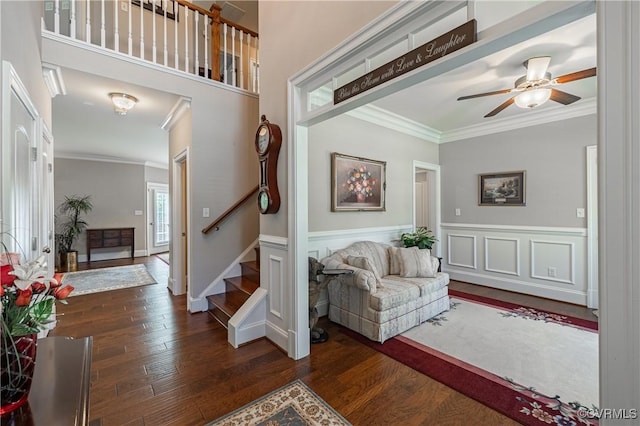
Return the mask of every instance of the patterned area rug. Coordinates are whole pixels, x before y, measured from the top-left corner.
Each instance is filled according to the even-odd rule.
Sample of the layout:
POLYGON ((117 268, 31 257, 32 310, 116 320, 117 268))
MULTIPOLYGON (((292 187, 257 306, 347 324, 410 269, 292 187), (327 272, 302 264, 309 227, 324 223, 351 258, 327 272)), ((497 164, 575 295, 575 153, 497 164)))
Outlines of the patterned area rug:
POLYGON ((597 425, 598 387, 598 348, 597 323, 547 312, 450 290, 451 309, 412 329, 381 344, 369 340, 345 328, 345 333, 367 345, 500 412, 524 425, 597 425))
POLYGON ((155 279, 149 274, 144 264, 131 265, 105 268, 74 272, 65 273, 62 280, 63 284, 71 285, 75 288, 69 297, 99 292, 152 284, 156 283, 155 279))
POLYGON ((279 426, 283 425, 292 426, 319 425, 351 425, 345 419, 310 389, 301 381, 301 380, 297 380, 268 394, 248 404, 243 407, 208 424, 207 426, 279 426))

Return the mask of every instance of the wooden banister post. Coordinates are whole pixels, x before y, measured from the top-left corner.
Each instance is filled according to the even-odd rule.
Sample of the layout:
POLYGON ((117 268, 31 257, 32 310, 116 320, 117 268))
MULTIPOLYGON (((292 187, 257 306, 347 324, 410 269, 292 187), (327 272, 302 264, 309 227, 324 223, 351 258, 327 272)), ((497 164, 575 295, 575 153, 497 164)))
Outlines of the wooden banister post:
MULTIPOLYGON (((220 81, 221 77, 220 72, 220 36, 221 16, 220 16, 222 8, 216 4, 212 4, 210 11, 213 15, 211 26, 211 77, 213 80, 220 81)), ((206 70, 205 75, 206 77, 206 70)))

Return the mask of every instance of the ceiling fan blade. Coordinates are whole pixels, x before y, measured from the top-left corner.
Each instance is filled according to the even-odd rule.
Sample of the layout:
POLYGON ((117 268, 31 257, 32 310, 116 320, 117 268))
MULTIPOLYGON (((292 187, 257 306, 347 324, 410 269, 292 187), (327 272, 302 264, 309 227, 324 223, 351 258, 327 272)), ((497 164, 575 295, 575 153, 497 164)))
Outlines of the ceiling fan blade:
POLYGON ((514 103, 514 98, 516 97, 512 97, 507 100, 483 117, 485 118, 494 116, 509 106, 514 103))
POLYGON ((526 80, 530 81, 535 81, 544 79, 551 59, 548 55, 543 57, 535 57, 528 59, 525 63, 527 70, 526 80))
POLYGON ((550 99, 559 103, 566 105, 570 104, 582 98, 556 89, 551 89, 552 91, 550 97, 550 99))
POLYGON ((514 89, 504 89, 502 90, 494 91, 471 95, 464 96, 460 97, 457 99, 458 101, 463 100, 492 95, 509 93, 514 89))
POLYGON ((555 81, 560 84, 569 82, 589 77, 596 76, 596 67, 564 75, 556 78, 555 81))

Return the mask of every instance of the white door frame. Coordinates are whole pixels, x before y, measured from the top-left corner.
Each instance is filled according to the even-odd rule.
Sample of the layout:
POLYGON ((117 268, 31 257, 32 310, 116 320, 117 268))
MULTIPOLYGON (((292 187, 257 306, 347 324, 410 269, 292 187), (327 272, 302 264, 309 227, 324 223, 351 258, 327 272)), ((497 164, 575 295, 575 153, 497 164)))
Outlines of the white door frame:
MULTIPOLYGON (((189 148, 187 147, 173 158, 172 167, 172 192, 171 196, 172 212, 172 241, 170 245, 172 254, 172 261, 170 264, 170 277, 168 286, 174 295, 184 294, 187 290, 191 291, 192 286, 183 280, 185 266, 190 270, 191 264, 191 253, 187 251, 187 266, 182 263, 183 255, 182 242, 182 232, 179 225, 183 219, 183 210, 181 204, 182 197, 186 198, 187 208, 186 227, 187 241, 190 246, 191 239, 189 213, 191 210, 189 192, 190 194, 190 179, 189 181, 190 163, 189 148), (185 164, 187 168, 187 184, 183 186, 181 169, 185 164), (182 187, 186 187, 186 194, 182 193, 182 187)), ((189 308, 191 297, 187 297, 188 308, 189 308)), ((190 273, 186 280, 190 281, 189 280, 190 273)))
POLYGON ((598 187, 597 182, 598 178, 597 153, 597 145, 586 146, 587 188, 587 292, 587 307, 596 309, 599 305, 598 300, 599 288, 598 271, 598 187))
MULTIPOLYGON (((169 243, 158 250, 155 245, 154 225, 151 223, 155 223, 155 206, 154 208, 155 199, 152 195, 156 189, 165 190, 168 194, 169 188, 168 184, 152 182, 147 182, 147 195, 146 228, 147 255, 151 255, 162 252, 169 251, 169 243)), ((170 204, 170 209, 172 209, 170 204)))
MULTIPOLYGON (((433 173, 434 180, 429 179, 429 196, 431 220, 430 225, 434 234, 438 241, 440 241, 441 232, 440 228, 441 222, 441 207, 440 176, 440 165, 431 163, 414 160, 413 165, 412 179, 413 191, 412 209, 413 213, 413 227, 416 228, 416 218, 415 214, 416 208, 416 188, 415 175, 418 170, 427 170, 433 173)), ((434 245, 435 250, 434 254, 437 256, 441 256, 441 244, 434 245)))

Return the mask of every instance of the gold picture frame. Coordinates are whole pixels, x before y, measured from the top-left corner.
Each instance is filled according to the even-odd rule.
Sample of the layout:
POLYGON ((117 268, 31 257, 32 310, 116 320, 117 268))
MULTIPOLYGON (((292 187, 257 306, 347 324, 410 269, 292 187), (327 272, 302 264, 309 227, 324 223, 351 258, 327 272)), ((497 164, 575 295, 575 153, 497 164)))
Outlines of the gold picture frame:
POLYGON ((368 211, 385 211, 386 187, 386 162, 342 154, 333 152, 332 157, 331 168, 331 195, 332 199, 331 212, 368 211))

